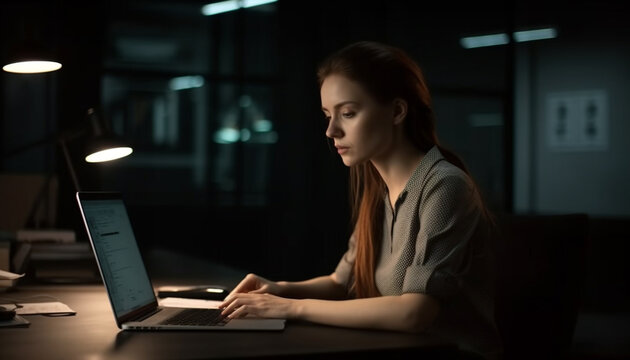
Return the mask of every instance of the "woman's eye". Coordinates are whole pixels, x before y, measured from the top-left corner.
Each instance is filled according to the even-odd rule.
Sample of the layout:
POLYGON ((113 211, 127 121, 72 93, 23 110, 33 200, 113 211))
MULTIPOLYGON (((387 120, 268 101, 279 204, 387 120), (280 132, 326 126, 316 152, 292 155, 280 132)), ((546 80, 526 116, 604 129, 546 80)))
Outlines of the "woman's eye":
POLYGON ((327 115, 324 115, 324 119, 326 122, 330 122, 331 117, 327 115))
POLYGON ((356 114, 353 112, 346 112, 341 115, 345 118, 351 118, 356 114))

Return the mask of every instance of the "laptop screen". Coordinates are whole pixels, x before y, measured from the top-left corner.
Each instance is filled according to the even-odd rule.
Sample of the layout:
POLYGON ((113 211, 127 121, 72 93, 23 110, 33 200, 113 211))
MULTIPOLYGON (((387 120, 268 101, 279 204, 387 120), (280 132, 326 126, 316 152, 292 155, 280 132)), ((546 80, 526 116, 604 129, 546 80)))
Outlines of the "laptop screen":
POLYGON ((99 195, 77 194, 81 210, 95 254, 101 274, 117 319, 146 305, 156 301, 154 291, 143 262, 141 254, 137 245, 129 217, 123 200, 115 195, 108 199, 98 199, 99 195))

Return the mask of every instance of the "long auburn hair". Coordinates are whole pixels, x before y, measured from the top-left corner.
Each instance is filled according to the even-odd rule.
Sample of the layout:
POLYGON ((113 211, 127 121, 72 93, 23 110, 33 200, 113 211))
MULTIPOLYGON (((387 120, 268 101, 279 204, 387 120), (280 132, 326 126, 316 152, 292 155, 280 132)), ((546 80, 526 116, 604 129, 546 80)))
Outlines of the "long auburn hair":
MULTIPOLYGON (((419 65, 402 50, 382 43, 367 41, 362 41, 351 44, 332 54, 319 65, 317 75, 320 88, 325 79, 332 74, 340 75, 358 83, 379 102, 386 104, 397 98, 405 100, 408 104, 407 115, 404 122, 405 132, 413 144, 420 150, 426 153, 436 144, 447 160, 469 174, 465 165, 457 155, 440 145, 437 136, 431 96, 419 65)), ((383 233, 384 193, 386 186, 380 175, 371 162, 367 161, 350 167, 350 197, 356 247, 356 254, 350 291, 355 297, 360 298, 380 296, 374 277, 376 262, 383 233)))

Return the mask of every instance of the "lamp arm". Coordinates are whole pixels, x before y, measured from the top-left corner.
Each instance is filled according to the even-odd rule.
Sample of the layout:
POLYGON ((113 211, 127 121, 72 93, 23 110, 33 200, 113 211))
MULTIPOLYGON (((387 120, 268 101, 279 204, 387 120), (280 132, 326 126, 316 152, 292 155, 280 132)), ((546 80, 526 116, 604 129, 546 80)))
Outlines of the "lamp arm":
MULTIPOLYGON (((56 142, 61 142, 73 140, 79 137, 84 134, 87 130, 83 128, 79 129, 69 130, 49 136, 31 143, 23 145, 8 151, 2 155, 5 158, 11 157, 13 156, 29 150, 49 143, 56 142)), ((63 146, 66 147, 65 143, 63 146)))
POLYGON ((74 167, 72 163, 66 143, 67 139, 63 137, 61 137, 58 141, 62 150, 64 154, 65 161, 69 171, 74 187, 76 192, 79 192, 80 190, 79 182, 78 181, 74 167))
POLYGON ((57 142, 63 151, 65 161, 72 180, 75 191, 80 191, 80 188, 78 180, 67 146, 67 142, 77 138, 87 131, 84 129, 74 129, 65 131, 36 141, 16 148, 4 154, 4 158, 10 157, 34 148, 53 142, 57 142))

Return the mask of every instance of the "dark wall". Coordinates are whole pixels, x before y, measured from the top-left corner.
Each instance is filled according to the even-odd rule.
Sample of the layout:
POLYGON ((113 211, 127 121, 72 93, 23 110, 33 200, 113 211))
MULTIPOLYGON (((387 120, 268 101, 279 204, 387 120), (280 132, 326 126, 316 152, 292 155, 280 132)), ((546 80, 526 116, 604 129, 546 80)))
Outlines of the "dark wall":
MULTIPOLYGON (((358 40, 381 40, 403 47, 420 63, 435 98, 438 128, 444 141, 474 160, 488 176, 488 195, 496 199, 496 210, 510 212, 509 183, 504 176, 514 165, 510 156, 500 157, 510 147, 509 136, 501 137, 501 129, 494 129, 500 137, 478 136, 467 125, 468 106, 479 112, 488 108, 511 118, 504 104, 511 102, 510 55, 508 46, 472 51, 463 50, 458 43, 459 36, 508 28, 523 23, 560 23, 565 32, 578 40, 603 23, 613 30, 624 25, 625 18, 611 2, 550 2, 534 1, 474 3, 459 5, 402 1, 281 1, 277 5, 278 50, 277 81, 275 87, 276 129, 280 135, 274 151, 267 203, 263 206, 248 207, 238 206, 217 207, 210 203, 159 204, 159 193, 149 203, 131 203, 130 211, 140 243, 144 248, 165 247, 280 279, 299 279, 331 272, 343 253, 350 231, 347 186, 348 171, 326 141, 315 75, 316 66, 327 54, 350 42, 358 40)), ((16 131, 23 125, 37 129, 40 116, 20 116, 36 108, 47 114, 45 127, 51 131, 70 128, 83 121, 86 108, 100 104, 107 23, 111 14, 126 13, 133 2, 90 2, 78 5, 68 2, 25 1, 13 3, 12 8, 17 13, 33 5, 45 9, 52 41, 57 43, 64 65, 60 72, 48 76, 49 86, 57 90, 49 97, 44 95, 29 99, 26 92, 17 94, 15 84, 31 85, 30 80, 3 73, 1 77, 3 94, 0 104, 2 120, 0 149, 6 150, 15 145, 16 131)), ((608 258, 607 244, 612 244, 618 257, 626 252, 627 218, 612 220, 614 230, 608 231, 608 219, 601 219, 592 239, 604 239, 593 246, 593 268, 597 269, 589 280, 592 290, 587 297, 592 304, 601 304, 603 297, 599 292, 627 292, 618 286, 606 285, 605 277, 616 273, 614 284, 622 283, 620 268, 605 266, 608 258)), ((61 178, 59 227, 76 228, 81 239, 83 231, 73 197, 74 190, 66 171, 58 171, 61 178)), ((108 172, 76 161, 77 172, 85 189, 98 189, 100 176, 108 172)), ((3 40, 2 51, 6 56, 15 17, 13 11, 2 11, 3 40)), ((2 159, 3 171, 14 170, 15 159, 2 159)), ((141 181, 171 181, 153 178, 149 169, 141 181)), ((178 171, 171 176, 175 179, 191 174, 178 171)), ((57 152, 57 169, 66 166, 57 152)))

